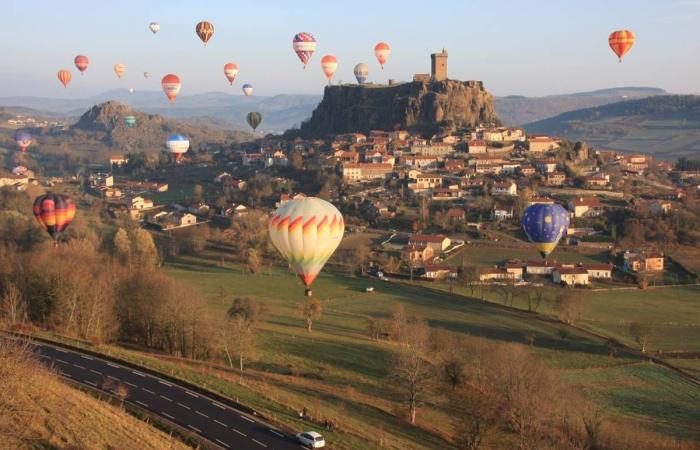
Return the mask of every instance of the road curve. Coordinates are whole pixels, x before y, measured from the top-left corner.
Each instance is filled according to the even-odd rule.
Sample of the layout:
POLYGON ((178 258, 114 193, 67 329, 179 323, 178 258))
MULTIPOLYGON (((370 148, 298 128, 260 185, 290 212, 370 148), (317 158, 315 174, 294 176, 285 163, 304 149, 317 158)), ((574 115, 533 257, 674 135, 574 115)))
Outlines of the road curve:
POLYGON ((36 341, 30 341, 31 348, 43 363, 56 369, 60 375, 92 388, 112 393, 113 385, 120 384, 127 388, 128 393, 125 401, 137 406, 193 432, 209 441, 215 446, 225 449, 298 450, 303 447, 282 431, 256 417, 225 404, 205 395, 201 392, 195 392, 171 380, 166 380, 145 371, 141 372, 132 367, 76 350, 36 341))

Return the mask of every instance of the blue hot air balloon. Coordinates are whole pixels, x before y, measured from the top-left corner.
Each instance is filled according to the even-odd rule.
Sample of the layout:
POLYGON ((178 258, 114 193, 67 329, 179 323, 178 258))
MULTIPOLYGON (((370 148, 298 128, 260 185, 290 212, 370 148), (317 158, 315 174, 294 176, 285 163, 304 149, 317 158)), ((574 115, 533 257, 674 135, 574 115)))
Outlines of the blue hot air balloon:
POLYGON ((542 257, 545 258, 554 250, 562 236, 564 236, 569 226, 570 220, 568 211, 558 204, 533 204, 526 209, 521 218, 522 228, 528 237, 536 246, 542 257))
POLYGON ((244 91, 245 96, 251 96, 253 93, 253 87, 251 84, 247 83, 242 86, 243 93, 244 91))

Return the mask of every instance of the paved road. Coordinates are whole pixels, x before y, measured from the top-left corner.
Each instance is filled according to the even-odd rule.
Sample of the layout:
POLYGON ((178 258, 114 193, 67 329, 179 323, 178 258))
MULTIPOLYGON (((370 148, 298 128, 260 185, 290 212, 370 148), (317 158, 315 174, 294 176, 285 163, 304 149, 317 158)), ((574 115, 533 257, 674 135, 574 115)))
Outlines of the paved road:
POLYGON ((102 390, 109 390, 109 382, 123 384, 128 390, 126 401, 167 419, 203 437, 222 448, 247 450, 252 449, 285 450, 289 449, 300 450, 301 446, 272 425, 264 423, 255 417, 218 402, 200 393, 196 393, 174 383, 111 361, 44 343, 33 341, 33 349, 44 363, 57 369, 61 375, 83 384, 102 390))

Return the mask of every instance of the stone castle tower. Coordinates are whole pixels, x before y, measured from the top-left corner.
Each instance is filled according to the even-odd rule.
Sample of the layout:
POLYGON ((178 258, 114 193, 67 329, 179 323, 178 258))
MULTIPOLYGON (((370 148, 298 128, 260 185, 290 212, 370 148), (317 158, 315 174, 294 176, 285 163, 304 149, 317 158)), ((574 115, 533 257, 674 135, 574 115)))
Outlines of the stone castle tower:
POLYGON ((442 81, 447 79, 447 61, 448 55, 444 48, 441 53, 435 53, 431 54, 431 79, 435 81, 442 81))

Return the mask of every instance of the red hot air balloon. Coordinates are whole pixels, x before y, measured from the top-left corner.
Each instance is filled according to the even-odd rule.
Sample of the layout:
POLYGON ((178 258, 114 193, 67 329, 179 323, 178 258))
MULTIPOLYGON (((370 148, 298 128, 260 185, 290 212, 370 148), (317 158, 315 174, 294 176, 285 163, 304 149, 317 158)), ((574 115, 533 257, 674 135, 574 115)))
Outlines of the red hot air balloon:
POLYGON ((69 70, 60 70, 57 74, 57 76, 60 82, 67 88, 67 85, 70 83, 72 76, 69 70))
POLYGON ((226 77, 230 83, 232 85, 238 73, 238 67, 233 63, 227 63, 224 67, 224 73, 226 77))
POLYGON ((322 69, 324 73, 328 80, 329 85, 338 65, 336 57, 332 55, 326 55, 322 58, 321 63, 322 69))
POLYGON ((162 88, 167 97, 170 102, 173 102, 177 96, 179 92, 181 87, 181 83, 179 77, 174 74, 169 74, 164 76, 162 80, 162 88))
POLYGON ((302 32, 295 35, 293 39, 293 48, 299 58, 304 65, 305 69, 309 60, 314 52, 316 48, 316 40, 310 33, 302 32))
POLYGON ((211 38, 214 32, 214 26, 209 22, 203 21, 196 24, 196 33, 203 42, 205 46, 211 38))
POLYGON ((65 230, 72 221, 76 212, 76 208, 70 197, 58 194, 49 193, 40 196, 35 199, 33 206, 33 213, 37 220, 44 229, 52 238, 56 247, 57 245, 57 239, 59 234, 65 230))
POLYGON ((622 57, 630 50, 634 43, 636 38, 633 32, 628 30, 619 30, 610 34, 609 39, 609 44, 614 53, 618 56, 620 62, 622 62, 622 57))
POLYGON ((391 49, 388 43, 382 42, 375 45, 375 55, 383 70, 384 63, 385 65, 391 52, 391 49))
POLYGON ((81 72, 81 76, 87 69, 89 64, 89 60, 87 56, 81 55, 77 55, 74 60, 75 67, 81 72))

